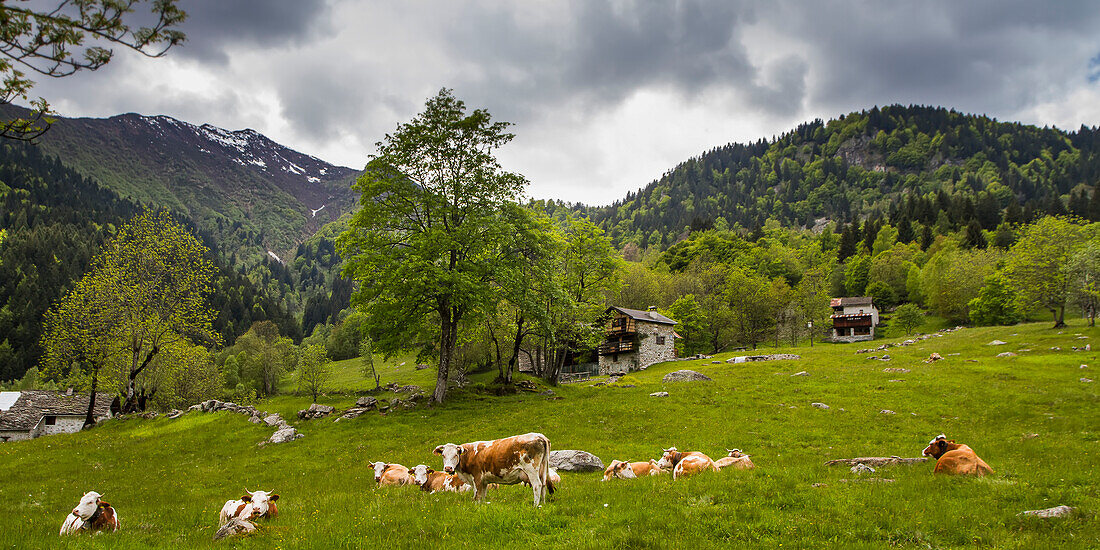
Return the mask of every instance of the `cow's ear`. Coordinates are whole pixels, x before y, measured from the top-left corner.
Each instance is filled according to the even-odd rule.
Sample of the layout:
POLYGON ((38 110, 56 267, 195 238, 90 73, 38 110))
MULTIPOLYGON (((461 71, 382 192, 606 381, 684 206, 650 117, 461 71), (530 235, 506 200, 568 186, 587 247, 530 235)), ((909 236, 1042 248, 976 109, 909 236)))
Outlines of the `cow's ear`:
POLYGON ((460 446, 458 447, 457 448, 457 454, 461 455, 465 453, 467 448, 460 446))
POLYGON ((245 502, 251 502, 251 496, 247 495, 244 495, 239 499, 245 502))
POLYGON ((269 496, 269 501, 276 501, 279 499, 279 495, 277 494, 273 494, 269 496))
POLYGON ((444 445, 439 445, 434 449, 433 453, 437 455, 442 455, 444 445))

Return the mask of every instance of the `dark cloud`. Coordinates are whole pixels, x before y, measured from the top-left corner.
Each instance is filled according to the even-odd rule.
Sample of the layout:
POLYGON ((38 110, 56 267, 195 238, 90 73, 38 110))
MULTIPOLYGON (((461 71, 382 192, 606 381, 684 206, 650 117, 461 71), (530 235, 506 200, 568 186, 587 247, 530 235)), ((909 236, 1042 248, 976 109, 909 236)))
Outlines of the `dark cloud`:
POLYGON ((235 46, 262 48, 275 47, 304 42, 314 35, 319 22, 324 20, 330 8, 322 2, 302 0, 190 0, 182 6, 189 16, 180 29, 188 35, 185 44, 172 54, 220 64, 226 63, 229 58, 228 47, 235 46))

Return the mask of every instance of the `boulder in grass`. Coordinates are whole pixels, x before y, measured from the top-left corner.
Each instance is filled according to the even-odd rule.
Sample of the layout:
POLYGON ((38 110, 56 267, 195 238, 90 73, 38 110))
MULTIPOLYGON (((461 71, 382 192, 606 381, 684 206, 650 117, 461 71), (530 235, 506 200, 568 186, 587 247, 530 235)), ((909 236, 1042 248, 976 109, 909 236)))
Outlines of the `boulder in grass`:
POLYGON ((664 391, 658 391, 660 392, 656 392, 649 394, 652 397, 669 397, 669 393, 664 391))
POLYGON ((304 437, 304 435, 297 432, 295 428, 291 427, 286 427, 277 431, 270 437, 269 442, 272 443, 282 443, 292 441, 304 437))
POLYGON ((810 374, 806 371, 801 371, 791 375, 792 377, 797 376, 810 376, 810 374))
POLYGON ((992 346, 1006 345, 1008 343, 1003 341, 995 339, 987 344, 987 345, 992 346))
POLYGON ((712 379, 701 373, 694 371, 685 369, 668 373, 662 378, 663 382, 679 382, 702 381, 711 381, 712 379))
POLYGON ((247 520, 234 517, 218 529, 213 537, 214 541, 220 540, 227 537, 238 535, 250 534, 256 531, 255 524, 247 520))
POLYGON ((549 466, 559 471, 580 472, 590 472, 603 471, 605 466, 600 458, 588 452, 577 450, 553 450, 550 454, 549 466))
POLYGON ((1042 518, 1053 518, 1066 517, 1072 515, 1075 509, 1069 506, 1061 505, 1054 507, 1045 509, 1025 511, 1018 514, 1020 516, 1042 518))
POLYGON ((309 408, 298 411, 297 415, 299 419, 304 419, 302 420, 320 418, 328 415, 334 412, 335 408, 332 406, 312 403, 309 408))
POLYGON ((812 405, 810 406, 821 409, 826 410, 830 409, 830 407, 826 404, 818 402, 814 402, 810 404, 812 405))
POLYGON ((378 405, 378 401, 375 397, 367 396, 357 398, 356 405, 357 408, 364 408, 368 410, 376 409, 378 405))
POLYGON ((263 418, 263 422, 269 426, 276 426, 280 424, 285 422, 278 413, 274 413, 263 418))

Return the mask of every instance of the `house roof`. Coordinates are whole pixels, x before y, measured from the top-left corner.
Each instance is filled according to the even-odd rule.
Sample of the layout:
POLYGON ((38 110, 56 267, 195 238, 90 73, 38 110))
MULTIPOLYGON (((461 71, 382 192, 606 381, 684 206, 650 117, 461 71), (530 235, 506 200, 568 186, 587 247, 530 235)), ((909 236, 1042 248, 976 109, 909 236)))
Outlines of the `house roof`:
MULTIPOLYGON (((65 415, 77 416, 86 414, 88 406, 88 394, 74 394, 68 397, 64 392, 35 390, 28 390, 19 392, 2 392, 0 399, 5 405, 11 403, 9 407, 0 411, 0 430, 31 430, 36 426, 43 416, 52 415, 60 416, 65 415)), ((109 393, 97 392, 94 414, 97 418, 108 416, 114 395, 109 393)))
POLYGON ((841 298, 833 298, 830 303, 830 307, 866 306, 873 305, 873 297, 843 297, 841 298))
POLYGON ((608 308, 607 312, 614 310, 619 312, 638 321, 675 325, 679 323, 655 311, 648 311, 636 310, 614 306, 608 308))

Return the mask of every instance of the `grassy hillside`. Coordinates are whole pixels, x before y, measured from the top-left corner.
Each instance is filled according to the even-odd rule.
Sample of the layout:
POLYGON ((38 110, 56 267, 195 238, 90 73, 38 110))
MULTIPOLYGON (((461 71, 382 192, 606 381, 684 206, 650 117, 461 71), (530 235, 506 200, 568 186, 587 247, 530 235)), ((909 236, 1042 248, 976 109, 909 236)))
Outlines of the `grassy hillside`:
MULTIPOLYGON (((532 393, 492 398, 467 387, 445 406, 363 416, 355 420, 298 422, 304 438, 290 443, 257 447, 272 432, 231 413, 191 414, 179 419, 113 421, 87 432, 0 445, 0 548, 148 548, 210 547, 220 505, 246 489, 276 490, 282 514, 251 537, 218 545, 243 548, 360 548, 382 543, 395 548, 508 546, 517 543, 569 548, 732 547, 954 548, 1094 548, 1100 538, 1100 484, 1094 475, 1100 465, 1100 384, 1079 382, 1080 377, 1099 378, 1097 352, 1071 351, 1071 346, 1100 345, 1100 330, 1076 325, 1060 332, 1035 324, 1003 328, 967 329, 888 351, 893 359, 885 363, 854 352, 865 344, 800 347, 801 361, 732 364, 697 361, 662 364, 632 375, 636 387, 573 385, 555 388, 557 400, 532 393), (556 449, 580 448, 605 460, 655 458, 664 446, 701 450, 718 457, 724 447, 739 447, 752 454, 758 470, 725 472, 673 482, 669 477, 601 483, 599 474, 566 474, 552 502, 538 510, 531 508, 529 490, 508 486, 490 494, 490 503, 476 506, 467 495, 425 495, 412 488, 377 490, 365 462, 379 460, 440 466, 431 450, 436 444, 500 437, 530 431, 546 433, 556 449), (856 475, 821 463, 832 458, 880 455, 917 456, 931 437, 941 432, 971 445, 997 472, 987 479, 934 478, 931 464, 884 468, 874 475, 894 482, 846 481, 856 475), (117 534, 57 541, 57 529, 83 491, 99 490, 118 510, 125 530, 117 534), (1023 520, 1017 512, 1061 504, 1078 507, 1078 516, 1064 520, 1023 520), (679 368, 694 368, 714 378, 713 382, 664 384, 660 377, 679 368), (946 359, 929 365, 920 361, 934 351, 946 359), (886 366, 912 369, 907 374, 883 373, 886 366), (658 389, 670 392, 668 399, 647 396, 658 389), (1005 350, 1020 354, 1014 358, 994 357, 1005 350), (812 401, 829 404, 828 411, 811 407, 812 401), (994 338, 1009 344, 986 346, 994 338), (805 369, 810 377, 789 376, 805 369)), ((288 395, 260 405, 287 415, 309 401, 288 395)), ((362 387, 351 363, 339 365, 341 383, 351 390, 362 387)), ((344 408, 355 399, 350 394, 327 401, 344 408)), ((409 360, 399 373, 421 376, 409 360)))

